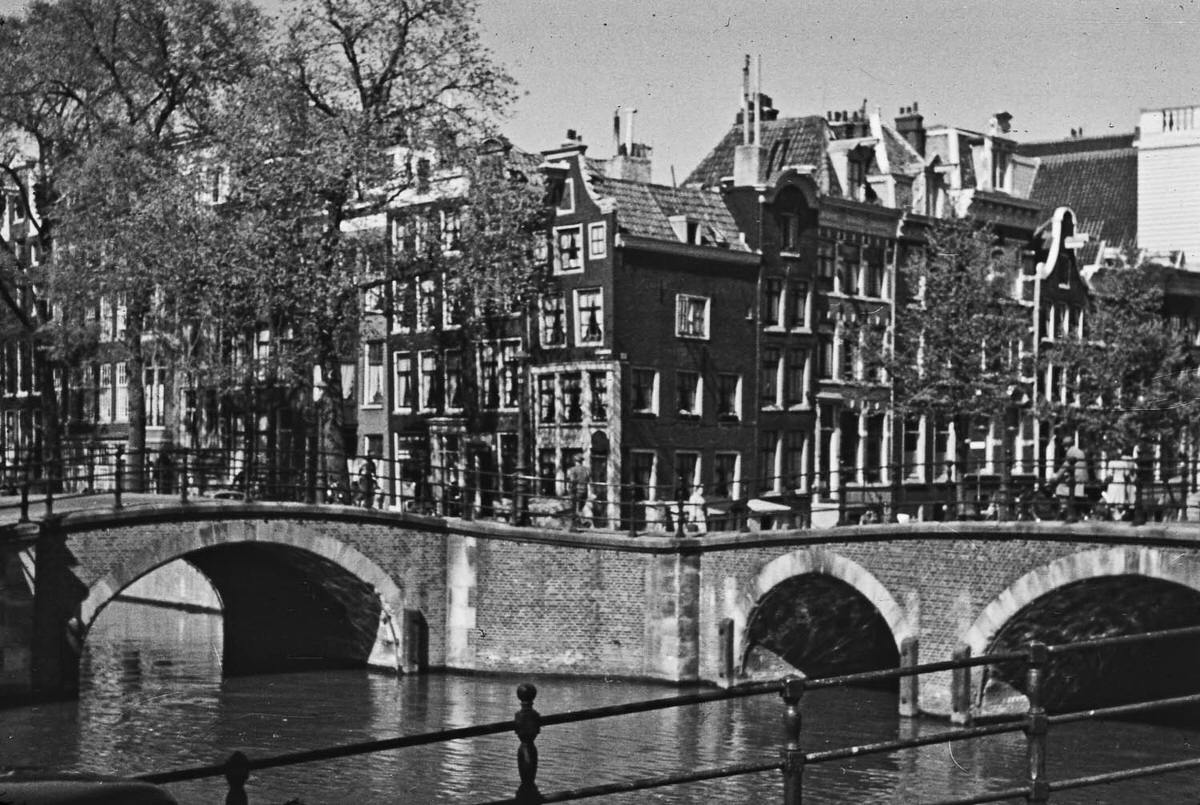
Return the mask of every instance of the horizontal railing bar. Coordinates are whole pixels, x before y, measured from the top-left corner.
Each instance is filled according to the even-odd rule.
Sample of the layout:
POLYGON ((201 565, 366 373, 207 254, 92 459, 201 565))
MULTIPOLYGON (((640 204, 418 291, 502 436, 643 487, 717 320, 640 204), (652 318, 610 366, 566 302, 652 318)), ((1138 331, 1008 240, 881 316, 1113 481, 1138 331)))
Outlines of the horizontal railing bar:
MULTIPOLYGON (((681 774, 644 778, 543 794, 538 801, 544 803, 563 802, 607 795, 625 793, 656 788, 780 770, 782 766, 781 761, 772 763, 743 764, 703 770, 681 774)), ((514 797, 500 800, 493 800, 476 805, 518 805, 522 801, 514 797)))
POLYGON ((915 738, 899 739, 809 753, 805 755, 806 763, 818 763, 870 755, 946 742, 956 742, 1024 730, 1024 722, 1008 722, 964 728, 960 730, 945 731, 915 738))
POLYGON ((981 666, 995 663, 1024 660, 1028 654, 1024 650, 1023 651, 1001 652, 956 660, 949 660, 918 664, 913 666, 854 673, 806 680, 805 686, 808 691, 898 678, 948 670, 981 666))
POLYGON ((964 798, 959 798, 948 800, 940 800, 923 805, 982 805, 982 803, 998 802, 1002 801, 1028 797, 1031 789, 1027 786, 1003 789, 987 792, 964 798))
POLYGON ((1134 635, 1122 635, 1091 639, 1079 642, 1053 645, 1048 646, 1047 650, 1052 654, 1058 654, 1132 643, 1144 642, 1175 637, 1200 636, 1200 625, 1141 633, 1134 635))
POLYGON ((1188 704, 1200 704, 1200 694, 1193 694, 1184 696, 1140 702, 1062 714, 1050 715, 1048 719, 1051 725, 1071 723, 1082 721, 1134 714, 1188 704))
POLYGON ((1190 759, 1146 766, 1057 781, 1049 783, 1050 792, 1075 789, 1100 785, 1200 768, 1200 758, 1190 759))
MULTIPOLYGON (((254 770, 329 760, 402 748, 510 732, 515 729, 515 722, 511 720, 448 730, 329 747, 249 760, 247 769, 254 770)), ((154 783, 178 782, 223 775, 225 770, 225 764, 215 764, 202 767, 134 776, 133 779, 154 783)))
POLYGON ((782 683, 780 679, 736 686, 731 688, 677 696, 571 711, 549 715, 542 715, 540 723, 544 726, 591 720, 614 716, 659 710, 679 706, 742 698, 779 692, 782 683))

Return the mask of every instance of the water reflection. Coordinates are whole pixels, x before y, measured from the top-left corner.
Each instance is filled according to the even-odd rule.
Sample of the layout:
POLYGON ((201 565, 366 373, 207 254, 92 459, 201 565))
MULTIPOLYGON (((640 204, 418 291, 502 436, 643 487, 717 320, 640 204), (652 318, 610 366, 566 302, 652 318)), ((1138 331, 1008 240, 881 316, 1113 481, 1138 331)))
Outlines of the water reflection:
MULTIPOLYGON (((221 621, 218 617, 114 603, 89 637, 80 701, 0 711, 6 766, 128 774, 219 762, 236 748, 254 757, 511 718, 518 705, 514 688, 524 677, 450 674, 395 678, 351 670, 222 679, 220 672, 221 621)), ((546 728, 538 739, 542 792, 679 771, 778 758, 783 705, 776 695, 546 728)), ((504 735, 254 774, 248 790, 252 802, 283 802, 296 796, 307 803, 467 803, 512 795, 517 785, 515 735, 504 735)), ((808 767, 805 773, 805 803, 908 803, 995 790, 1015 784, 1025 773, 1025 744, 1020 733, 808 767)), ((1188 757, 1197 752, 1197 732, 1185 728, 1122 723, 1053 728, 1050 741, 1049 774, 1054 779, 1188 757)), ((803 702, 805 748, 811 751, 944 730, 944 722, 898 720, 894 692, 859 690, 809 692, 803 702)), ((545 714, 672 694, 676 688, 627 681, 541 677, 536 705, 545 714)), ((778 802, 781 789, 778 774, 764 774, 592 800, 615 803, 778 802)), ((1194 800, 1195 773, 1055 795, 1054 803, 1174 803, 1194 800)), ((172 787, 181 802, 221 802, 222 784, 214 779, 172 787)))

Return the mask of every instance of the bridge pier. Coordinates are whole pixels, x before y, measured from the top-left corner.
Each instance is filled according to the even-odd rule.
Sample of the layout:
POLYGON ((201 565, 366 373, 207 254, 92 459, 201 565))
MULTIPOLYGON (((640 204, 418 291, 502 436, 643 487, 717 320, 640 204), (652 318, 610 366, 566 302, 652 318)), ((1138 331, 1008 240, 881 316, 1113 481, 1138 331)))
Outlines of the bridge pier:
POLYGON ((29 655, 29 695, 36 700, 73 698, 78 695, 80 647, 73 638, 77 637, 74 627, 79 605, 88 590, 73 573, 74 558, 66 545, 67 535, 63 529, 61 515, 48 517, 40 523, 35 548, 35 579, 32 636, 29 655))

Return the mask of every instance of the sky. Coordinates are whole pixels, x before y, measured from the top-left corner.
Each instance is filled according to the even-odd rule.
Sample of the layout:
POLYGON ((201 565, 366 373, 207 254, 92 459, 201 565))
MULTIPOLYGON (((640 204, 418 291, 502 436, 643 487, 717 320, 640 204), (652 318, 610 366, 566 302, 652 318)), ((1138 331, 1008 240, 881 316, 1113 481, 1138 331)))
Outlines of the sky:
POLYGON ((535 151, 559 145, 570 127, 581 133, 593 156, 612 154, 612 113, 617 105, 636 107, 635 139, 652 146, 655 182, 681 181, 732 124, 739 104, 744 56, 759 55, 762 63, 762 88, 785 117, 877 106, 887 121, 916 101, 927 123, 945 123, 982 132, 994 112, 1012 113, 1013 136, 1022 141, 1066 138, 1074 127, 1088 136, 1134 131, 1140 109, 1200 103, 1200 0, 1105 2, 1090 0, 1023 0, 959 2, 944 0, 570 0, 481 0, 482 39, 516 79, 523 94, 502 129, 518 146, 535 151))
MULTIPOLYGON (((635 140, 651 145, 656 182, 682 181, 732 124, 740 101, 742 64, 746 54, 761 57, 763 88, 783 117, 878 106, 886 120, 916 102, 928 123, 943 123, 981 131, 996 111, 1012 114, 1013 136, 1022 141, 1066 138, 1074 127, 1088 136, 1133 131, 1141 109, 1200 103, 1200 0, 1101 2, 1097 0, 789 0, 478 0, 482 41, 516 80, 521 96, 501 128, 515 144, 532 152, 555 147, 571 128, 582 134, 591 155, 603 158, 612 154, 612 114, 617 105, 636 108, 635 140)), ((0 12, 18 12, 25 0, 0 0, 0 12)), ((260 0, 270 8, 281 0, 260 0)))

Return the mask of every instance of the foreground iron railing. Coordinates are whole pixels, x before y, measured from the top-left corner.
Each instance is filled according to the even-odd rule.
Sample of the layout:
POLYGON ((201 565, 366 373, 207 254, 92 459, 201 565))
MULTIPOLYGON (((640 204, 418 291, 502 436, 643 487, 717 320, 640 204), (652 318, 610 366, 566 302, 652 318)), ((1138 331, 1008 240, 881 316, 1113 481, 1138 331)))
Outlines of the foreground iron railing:
POLYGON ((1099 774, 1052 781, 1046 775, 1046 744, 1050 726, 1082 721, 1128 716, 1185 705, 1200 704, 1200 693, 1056 715, 1047 714, 1041 696, 1050 659, 1059 654, 1200 635, 1200 626, 1175 629, 1056 645, 1032 642, 1023 650, 816 679, 793 675, 777 681, 749 683, 725 690, 714 690, 542 716, 533 706, 538 691, 532 684, 521 684, 516 691, 520 706, 513 720, 253 759, 237 751, 223 764, 140 775, 137 780, 160 784, 225 776, 229 788, 226 803, 247 803, 246 785, 252 771, 315 762, 512 731, 518 736, 516 795, 479 805, 526 805, 567 801, 768 772, 779 772, 783 805, 799 805, 802 801, 804 771, 807 766, 1022 731, 1026 737, 1027 777, 1018 785, 965 797, 941 800, 927 805, 966 805, 1020 798, 1032 803, 1048 803, 1051 793, 1200 768, 1200 758, 1141 766, 1099 774), (544 793, 539 790, 537 780, 539 757, 535 740, 544 727, 767 694, 779 693, 784 707, 778 757, 749 762, 544 793), (961 671, 986 664, 1025 662, 1028 708, 1025 717, 1006 722, 948 729, 920 736, 810 752, 803 751, 800 703, 805 691, 906 678, 947 670, 961 671))
POLYGON ((176 497, 183 503, 193 498, 232 498, 245 501, 278 501, 378 508, 437 516, 501 520, 515 524, 562 528, 595 528, 630 533, 666 533, 681 537, 713 531, 845 525, 916 520, 1126 520, 1136 524, 1151 520, 1200 520, 1200 466, 1185 464, 1168 479, 1143 470, 1134 478, 1077 482, 1048 465, 1013 465, 1002 476, 995 465, 952 462, 879 466, 870 468, 840 467, 836 474, 819 473, 761 478, 724 478, 705 484, 693 479, 671 484, 605 479, 606 469, 574 477, 567 467, 547 467, 535 473, 501 467, 480 458, 449 460, 441 465, 427 461, 389 461, 301 451, 259 451, 163 448, 130 454, 120 445, 87 445, 52 463, 0 464, 0 510, 18 510, 21 522, 29 518, 31 504, 53 514, 55 500, 110 495, 113 507, 123 506, 127 492, 145 492, 176 497))

